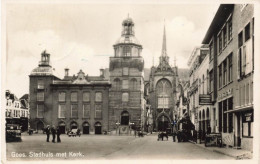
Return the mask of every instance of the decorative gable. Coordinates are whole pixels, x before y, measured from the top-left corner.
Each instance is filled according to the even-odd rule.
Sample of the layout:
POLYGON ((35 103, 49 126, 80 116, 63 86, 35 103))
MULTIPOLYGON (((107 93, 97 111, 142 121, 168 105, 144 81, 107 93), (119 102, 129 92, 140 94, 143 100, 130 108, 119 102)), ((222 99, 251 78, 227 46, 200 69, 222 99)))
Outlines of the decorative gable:
POLYGON ((89 84, 89 82, 87 81, 85 77, 85 73, 81 70, 80 70, 76 79, 77 80, 75 80, 71 83, 76 84, 89 84))

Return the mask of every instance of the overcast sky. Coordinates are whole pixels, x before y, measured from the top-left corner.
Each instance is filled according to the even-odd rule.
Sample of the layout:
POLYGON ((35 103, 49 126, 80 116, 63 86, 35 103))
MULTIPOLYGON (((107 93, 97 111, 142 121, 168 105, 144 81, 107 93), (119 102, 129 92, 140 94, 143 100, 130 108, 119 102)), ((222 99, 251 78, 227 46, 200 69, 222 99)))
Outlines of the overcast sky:
POLYGON ((61 78, 64 76, 64 67, 70 68, 70 75, 77 74, 81 68, 87 75, 99 75, 99 68, 108 68, 109 64, 109 56, 113 56, 113 45, 121 35, 122 21, 129 15, 133 20, 135 24, 135 36, 139 40, 143 47, 142 55, 145 61, 145 68, 151 68, 153 61, 153 56, 155 65, 158 64, 162 46, 164 19, 165 19, 167 46, 167 51, 170 58, 170 64, 174 65, 174 55, 177 59, 177 66, 180 68, 187 68, 187 60, 194 47, 200 45, 213 18, 219 5, 217 4, 156 4, 89 4, 23 4, 9 4, 6 6, 7 32, 7 80, 6 78, 7 89, 9 89, 19 97, 29 92, 29 75, 33 69, 37 67, 40 60, 40 54, 44 50, 51 54, 51 61, 57 76, 61 78))

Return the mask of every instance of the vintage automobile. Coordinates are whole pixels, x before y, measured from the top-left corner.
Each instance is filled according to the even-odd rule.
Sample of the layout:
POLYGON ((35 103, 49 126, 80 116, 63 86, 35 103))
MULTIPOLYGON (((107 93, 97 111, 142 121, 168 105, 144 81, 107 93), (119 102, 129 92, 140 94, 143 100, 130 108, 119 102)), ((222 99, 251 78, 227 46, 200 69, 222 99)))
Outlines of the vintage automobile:
POLYGON ((22 141, 21 134, 22 130, 21 132, 21 127, 20 120, 16 118, 6 118, 5 121, 6 119, 5 130, 6 138, 6 142, 13 141, 22 141))
POLYGON ((21 128, 19 124, 9 123, 7 123, 6 126, 6 142, 15 141, 22 141, 21 138, 21 128))
POLYGON ((168 141, 168 136, 167 132, 159 132, 158 135, 157 141, 159 141, 161 138, 162 142, 165 136, 166 137, 168 141))
POLYGON ((221 133, 210 133, 212 134, 207 134, 205 138, 205 147, 211 146, 215 146, 222 147, 222 140, 221 133))
POLYGON ((81 134, 79 129, 70 129, 72 130, 67 133, 67 134, 70 138, 71 136, 74 137, 79 136, 80 138, 81 134))

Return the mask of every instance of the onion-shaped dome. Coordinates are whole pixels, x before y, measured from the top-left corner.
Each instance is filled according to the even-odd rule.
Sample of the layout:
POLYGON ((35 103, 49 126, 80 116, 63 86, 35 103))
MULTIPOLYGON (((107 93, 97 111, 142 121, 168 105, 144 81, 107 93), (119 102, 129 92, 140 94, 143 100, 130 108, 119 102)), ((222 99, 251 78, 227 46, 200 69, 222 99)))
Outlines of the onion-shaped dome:
POLYGON ((131 35, 127 36, 122 36, 117 40, 115 44, 118 45, 116 44, 121 44, 130 43, 140 45, 140 43, 135 36, 131 35))
POLYGON ((51 66, 43 67, 40 66, 32 70, 31 74, 29 75, 53 75, 53 70, 51 66))
POLYGON ((124 19, 122 23, 123 27, 125 25, 134 25, 134 23, 132 19, 132 18, 129 17, 127 18, 125 20, 124 19))

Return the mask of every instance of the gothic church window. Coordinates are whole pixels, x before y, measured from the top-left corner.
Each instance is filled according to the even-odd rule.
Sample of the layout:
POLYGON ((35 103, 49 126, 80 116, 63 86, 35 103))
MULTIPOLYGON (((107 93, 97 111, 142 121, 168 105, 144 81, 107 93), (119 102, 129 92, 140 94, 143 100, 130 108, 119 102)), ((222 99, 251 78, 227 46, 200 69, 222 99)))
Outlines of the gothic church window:
POLYGON ((158 98, 158 108, 169 108, 170 103, 169 101, 171 94, 172 89, 171 84, 168 80, 164 79, 161 80, 157 83, 156 90, 158 98))

